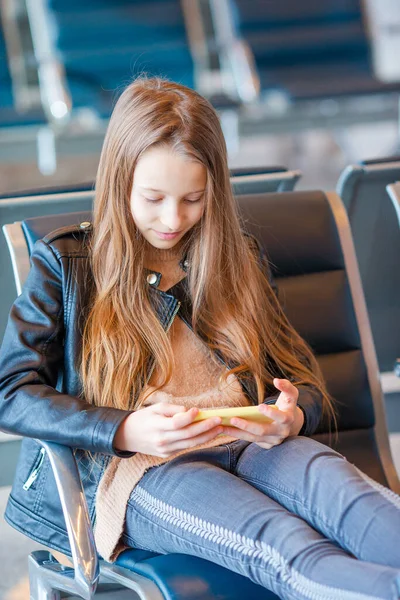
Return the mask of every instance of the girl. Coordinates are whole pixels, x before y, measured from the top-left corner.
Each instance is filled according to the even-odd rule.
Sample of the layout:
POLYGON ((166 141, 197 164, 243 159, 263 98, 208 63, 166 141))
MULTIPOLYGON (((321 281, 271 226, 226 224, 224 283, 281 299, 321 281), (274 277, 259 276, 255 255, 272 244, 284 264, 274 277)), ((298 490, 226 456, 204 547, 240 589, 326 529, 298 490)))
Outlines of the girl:
MULTIPOLYGON (((0 357, 0 426, 7 431, 75 447, 95 531, 97 547, 104 559, 114 560, 125 547, 198 555, 244 575, 284 598, 346 599, 399 598, 400 550, 396 533, 400 530, 400 498, 371 482, 334 451, 306 437, 315 431, 323 411, 332 416, 332 407, 313 354, 284 317, 271 284, 267 260, 255 239, 243 234, 229 183, 226 149, 218 118, 210 104, 191 89, 158 79, 138 79, 123 92, 112 114, 99 165, 93 223, 55 231, 35 246, 30 274, 22 294, 13 306, 0 357), (274 422, 267 424, 232 418, 230 426, 222 426, 218 417, 195 421, 199 408, 254 405, 274 422)), ((32 440, 26 440, 6 515, 9 523, 53 548, 65 549, 54 485, 43 455, 32 440)))

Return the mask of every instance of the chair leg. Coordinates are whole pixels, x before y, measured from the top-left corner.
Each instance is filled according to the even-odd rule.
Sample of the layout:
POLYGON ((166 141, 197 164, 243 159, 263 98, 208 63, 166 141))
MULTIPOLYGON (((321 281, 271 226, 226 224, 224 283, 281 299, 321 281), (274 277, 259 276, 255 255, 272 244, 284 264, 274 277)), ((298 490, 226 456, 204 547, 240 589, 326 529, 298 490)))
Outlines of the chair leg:
POLYGON ((83 600, 93 600, 97 585, 97 578, 94 585, 88 586, 86 581, 82 581, 76 574, 73 568, 64 565, 60 563, 54 558, 50 552, 41 550, 30 553, 28 561, 30 588, 30 600, 61 600, 61 596, 60 592, 65 592, 83 600))
POLYGON ((49 552, 43 551, 39 551, 31 554, 28 559, 30 593, 30 600, 60 600, 60 591, 56 590, 52 587, 51 582, 48 580, 47 573, 43 573, 43 569, 42 565, 45 560, 47 562, 51 560, 51 556, 49 552))

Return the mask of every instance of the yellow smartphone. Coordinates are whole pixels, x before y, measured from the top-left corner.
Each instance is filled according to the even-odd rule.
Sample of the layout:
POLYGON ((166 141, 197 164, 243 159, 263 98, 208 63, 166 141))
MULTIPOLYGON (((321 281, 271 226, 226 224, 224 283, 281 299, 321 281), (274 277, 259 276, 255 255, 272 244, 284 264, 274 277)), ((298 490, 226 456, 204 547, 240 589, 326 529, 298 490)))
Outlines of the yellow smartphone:
MULTIPOLYGON (((255 422, 264 423, 272 423, 273 419, 263 414, 258 410, 258 406, 253 406, 249 407, 243 407, 221 408, 200 410, 194 422, 217 416, 222 418, 221 425, 229 426, 231 417, 238 417, 255 422)), ((273 404, 268 406, 275 408, 273 404)))

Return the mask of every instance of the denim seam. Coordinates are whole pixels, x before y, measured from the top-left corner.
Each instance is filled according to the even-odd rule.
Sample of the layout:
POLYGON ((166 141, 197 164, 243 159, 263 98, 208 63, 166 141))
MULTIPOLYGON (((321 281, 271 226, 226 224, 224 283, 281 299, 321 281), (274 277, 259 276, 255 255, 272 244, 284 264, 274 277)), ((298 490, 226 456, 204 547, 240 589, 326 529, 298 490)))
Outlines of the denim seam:
POLYGON ((312 513, 306 504, 300 500, 294 497, 285 489, 275 486, 270 485, 263 481, 256 479, 245 477, 240 478, 249 483, 262 483, 263 487, 276 491, 290 500, 301 506, 310 518, 314 515, 319 519, 326 529, 331 539, 339 542, 341 546, 342 544, 353 554, 358 554, 352 549, 353 545, 344 533, 339 534, 331 523, 327 522, 324 516, 316 510, 312 513))
MULTIPOLYGON (((5 519, 11 526, 24 535, 29 537, 35 541, 48 547, 50 547, 70 557, 71 555, 71 551, 69 545, 63 547, 53 542, 53 540, 50 545, 48 537, 44 538, 32 533, 30 529, 30 531, 25 530, 20 524, 19 522, 15 521, 7 515, 5 515, 5 519)), ((68 540, 66 532, 63 532, 67 540, 68 540)))
MULTIPOLYGON (((141 543, 139 544, 127 533, 125 531, 121 537, 122 542, 127 544, 129 547, 137 549, 144 550, 155 553, 154 549, 149 548, 141 543)), ((146 517, 141 515, 141 517, 148 521, 150 520, 146 517)))
MULTIPOLYGON (((32 509, 28 509, 17 500, 10 494, 9 500, 10 504, 12 504, 14 508, 25 515, 29 518, 34 518, 34 520, 39 522, 48 527, 65 536, 68 536, 66 529, 63 529, 58 525, 53 522, 46 519, 39 514, 34 513, 32 509)), ((30 532, 25 531, 20 525, 19 528, 25 535, 32 537, 30 532)), ((11 520, 9 516, 6 517, 11 520)))
MULTIPOLYGON (((159 523, 155 524, 154 520, 145 515, 141 513, 138 513, 139 517, 146 521, 149 525, 153 527, 155 526, 160 529, 166 534, 170 537, 172 536, 183 542, 188 543, 192 545, 200 550, 204 551, 209 552, 209 551, 199 544, 194 541, 190 540, 175 532, 172 532, 159 523)), ((239 557, 229 556, 229 560, 232 560, 240 564, 244 564, 239 557)), ((124 531, 123 537, 125 537, 133 542, 133 546, 135 546, 135 540, 124 531)), ((216 549, 211 551, 226 559, 226 555, 216 549)), ((160 552, 154 549, 150 549, 140 544, 141 549, 146 549, 151 552, 155 553, 160 552)), ((275 572, 271 575, 275 577, 275 572)), ((135 505, 135 510, 137 507, 135 505)))
POLYGON ((225 444, 224 447, 228 450, 229 466, 229 472, 232 473, 233 473, 234 467, 234 454, 231 449, 230 446, 230 444, 225 444))
POLYGON ((158 499, 141 487, 137 486, 134 493, 136 504, 160 519, 202 538, 209 539, 218 545, 232 549, 247 557, 260 559, 267 569, 272 567, 272 576, 277 577, 290 589, 309 600, 372 600, 377 598, 365 594, 332 587, 312 581, 291 567, 290 563, 274 548, 267 543, 244 536, 226 528, 202 519, 166 503, 158 499))
POLYGON ((398 509, 400 509, 400 497, 394 492, 388 488, 385 487, 371 478, 359 469, 354 465, 355 469, 363 480, 367 483, 376 491, 398 509))

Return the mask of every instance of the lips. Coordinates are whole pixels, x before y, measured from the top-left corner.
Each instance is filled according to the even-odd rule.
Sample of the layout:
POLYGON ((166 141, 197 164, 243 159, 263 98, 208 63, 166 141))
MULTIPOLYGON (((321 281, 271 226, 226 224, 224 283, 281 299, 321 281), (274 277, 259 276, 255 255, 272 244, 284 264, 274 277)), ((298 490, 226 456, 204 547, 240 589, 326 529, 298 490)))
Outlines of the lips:
POLYGON ((160 232, 156 230, 153 230, 156 235, 161 239, 167 240, 171 240, 177 237, 182 232, 166 233, 160 232))

